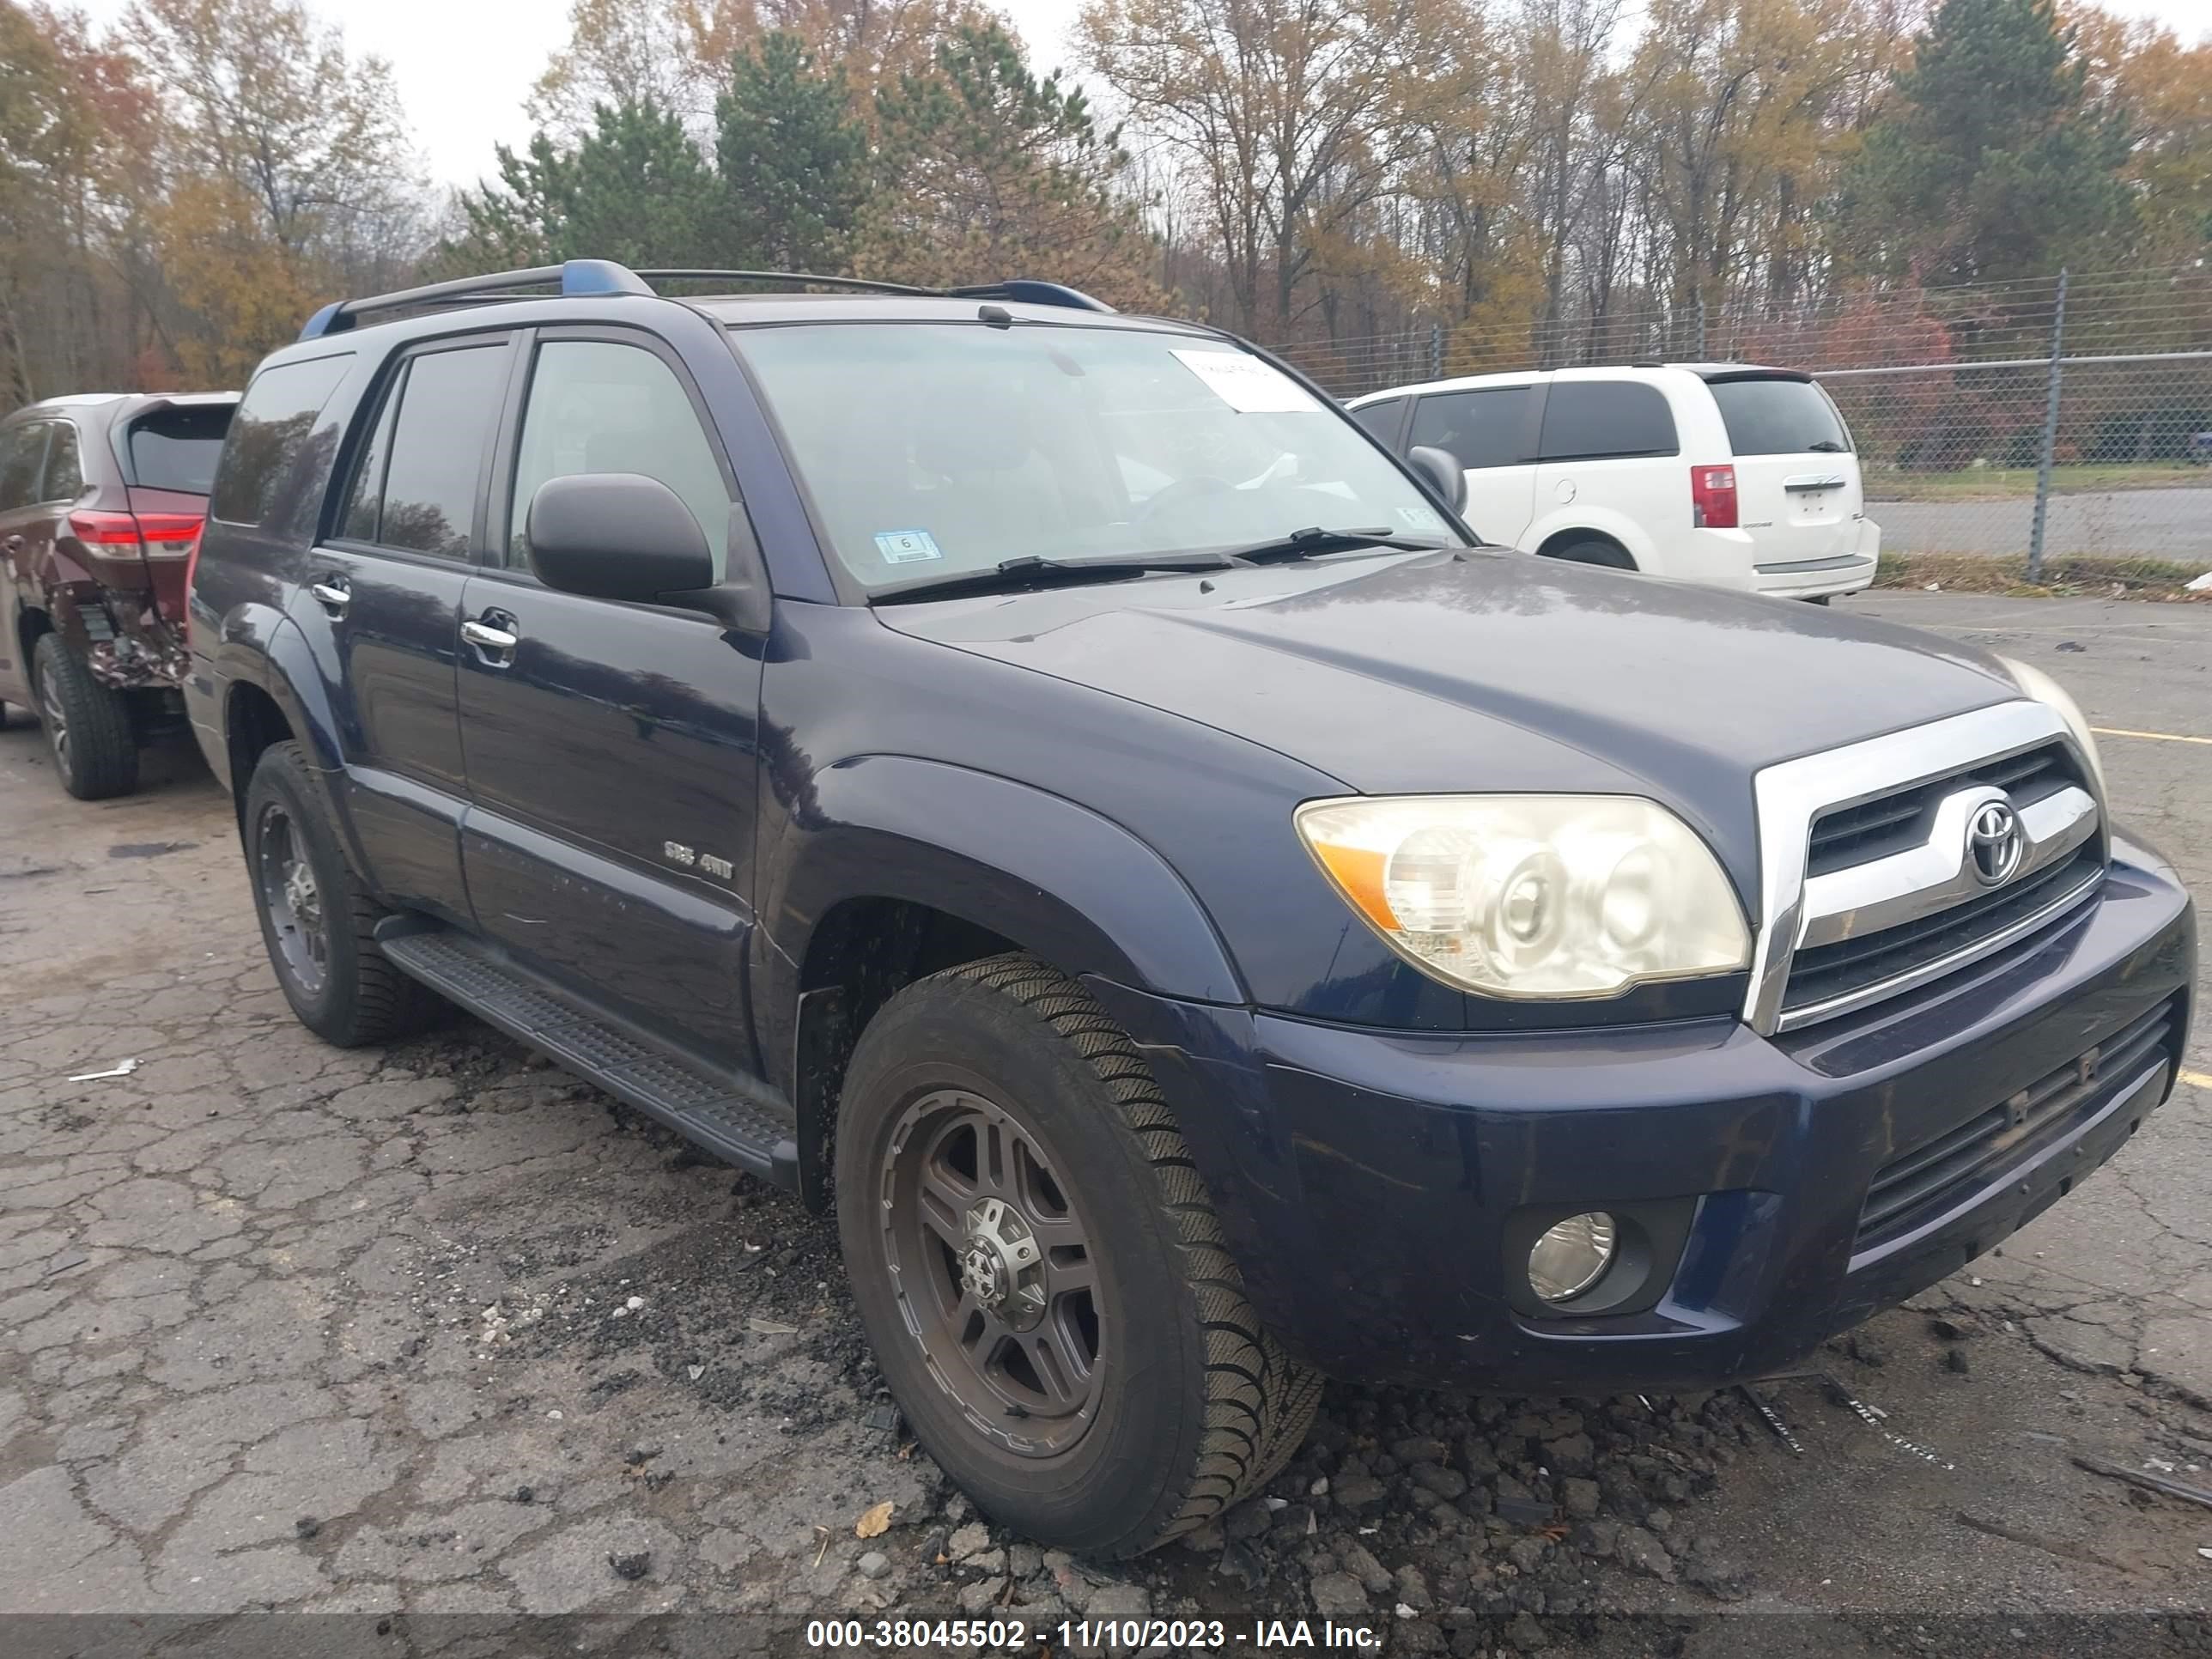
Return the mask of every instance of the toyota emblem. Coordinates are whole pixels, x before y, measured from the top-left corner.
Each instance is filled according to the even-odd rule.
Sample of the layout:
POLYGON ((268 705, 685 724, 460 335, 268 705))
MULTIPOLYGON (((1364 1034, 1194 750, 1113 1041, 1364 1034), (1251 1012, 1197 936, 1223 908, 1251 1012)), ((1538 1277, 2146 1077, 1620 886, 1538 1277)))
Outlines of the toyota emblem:
POLYGON ((1966 851, 1977 879, 1986 887, 2000 886, 2017 873, 2026 852, 2025 837, 2017 815, 2007 800, 1994 799, 1975 810, 1967 826, 1966 851))

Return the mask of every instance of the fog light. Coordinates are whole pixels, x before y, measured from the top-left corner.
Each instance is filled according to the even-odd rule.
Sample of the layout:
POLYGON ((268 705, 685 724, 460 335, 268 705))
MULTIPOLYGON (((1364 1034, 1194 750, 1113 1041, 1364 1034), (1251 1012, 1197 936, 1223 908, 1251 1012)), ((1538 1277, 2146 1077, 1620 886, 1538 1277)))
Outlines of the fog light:
POLYGON ((1605 1212, 1589 1212, 1571 1216, 1553 1225, 1540 1237, 1530 1251, 1528 1271, 1530 1283, 1539 1297, 1550 1303, 1565 1302, 1591 1288, 1615 1259, 1616 1231, 1613 1216, 1605 1212))

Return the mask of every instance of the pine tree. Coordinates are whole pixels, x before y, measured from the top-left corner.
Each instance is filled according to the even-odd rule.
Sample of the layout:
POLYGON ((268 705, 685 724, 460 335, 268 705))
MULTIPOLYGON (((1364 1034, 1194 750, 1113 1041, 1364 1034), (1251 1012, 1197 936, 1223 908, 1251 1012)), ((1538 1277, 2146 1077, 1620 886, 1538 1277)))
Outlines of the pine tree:
POLYGON ((757 51, 738 57, 728 88, 717 102, 720 239, 732 264, 745 268, 832 272, 844 270, 851 236, 860 219, 868 194, 867 142, 842 69, 822 70, 795 33, 778 30, 763 36, 757 51))
POLYGON ((2129 158, 2130 136, 2118 112, 2094 106, 2087 94, 2087 65, 2047 0, 1944 0, 1908 67, 1893 82, 1893 100, 1868 131, 1864 149, 1847 173, 1837 213, 1844 234, 1838 244, 1877 268, 1912 268, 1930 284, 2039 275, 2124 237, 2134 209, 2121 173, 2129 158))
POLYGON ((466 270, 578 258, 606 258, 635 265, 696 265, 711 261, 718 205, 716 184, 698 151, 675 118, 647 103, 594 107, 592 131, 572 149, 561 148, 540 131, 521 155, 500 147, 501 184, 464 193, 460 203, 469 227, 465 235, 441 252, 440 267, 466 270))
POLYGON ((934 286, 1029 276, 1081 287, 1122 307, 1154 308, 1164 299, 1149 276, 1157 255, 1134 201, 1115 188, 1128 162, 1115 131, 1097 128, 1082 90, 1031 73, 1019 44, 997 22, 961 25, 939 48, 927 70, 906 72, 878 90, 878 189, 860 251, 869 271, 934 286))

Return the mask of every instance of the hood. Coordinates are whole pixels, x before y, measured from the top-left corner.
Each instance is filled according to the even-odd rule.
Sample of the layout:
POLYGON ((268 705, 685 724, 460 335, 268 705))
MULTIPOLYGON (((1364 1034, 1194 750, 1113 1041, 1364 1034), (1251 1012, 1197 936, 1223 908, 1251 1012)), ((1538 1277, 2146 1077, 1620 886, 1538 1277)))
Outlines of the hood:
POLYGON ((881 607, 874 614, 897 630, 1144 703, 1261 743, 1367 793, 1572 790, 1652 794, 1704 820, 1736 817, 1763 766, 2017 697, 1991 659, 1929 635, 1826 609, 1486 549, 1284 566, 881 607))

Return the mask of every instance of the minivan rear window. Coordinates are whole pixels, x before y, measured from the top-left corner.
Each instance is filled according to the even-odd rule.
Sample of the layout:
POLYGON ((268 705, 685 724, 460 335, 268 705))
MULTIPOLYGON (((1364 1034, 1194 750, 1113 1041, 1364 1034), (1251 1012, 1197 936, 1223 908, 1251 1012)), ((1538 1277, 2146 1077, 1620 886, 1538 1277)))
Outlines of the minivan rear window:
POLYGON ((1734 454, 1740 457, 1813 453, 1843 453, 1851 451, 1850 437, 1831 399, 1818 385, 1800 380, 1771 377, 1722 380, 1710 386, 1723 416, 1734 454))
POLYGON ((352 362, 350 353, 274 366, 256 375, 238 410, 213 484, 210 512, 215 518, 234 524, 258 526, 268 514, 281 483, 313 431, 320 411, 352 362))
POLYGON ((236 405, 227 404, 177 406, 155 410, 131 422, 126 438, 134 483, 142 487, 207 495, 211 489, 221 453, 236 405))

